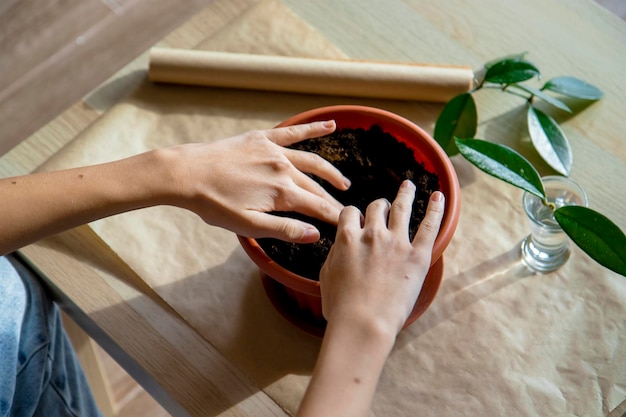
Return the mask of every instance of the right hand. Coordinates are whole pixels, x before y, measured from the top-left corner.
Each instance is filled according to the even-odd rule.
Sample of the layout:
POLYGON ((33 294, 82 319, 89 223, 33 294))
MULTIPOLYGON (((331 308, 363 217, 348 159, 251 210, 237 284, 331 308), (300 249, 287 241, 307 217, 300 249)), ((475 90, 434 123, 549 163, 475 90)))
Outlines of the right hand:
POLYGON ((328 322, 347 320, 357 323, 378 323, 394 336, 400 331, 414 306, 431 263, 432 250, 444 212, 444 195, 440 192, 432 193, 425 217, 411 243, 409 239, 408 228, 415 191, 415 185, 408 180, 403 182, 392 205, 385 199, 376 200, 368 206, 364 219, 359 210, 351 206, 344 209, 340 214, 336 240, 321 271, 320 279, 323 313, 328 322))
POLYGON ((287 146, 303 140, 328 135, 336 129, 335 121, 326 121, 243 133, 233 137, 210 143, 184 145, 167 149, 173 156, 174 166, 183 166, 178 172, 177 187, 172 204, 186 208, 196 213, 209 223, 248 237, 271 237, 298 243, 312 243, 319 240, 319 231, 312 225, 296 219, 271 215, 272 211, 295 211, 335 225, 343 206, 306 173, 310 173, 326 180, 340 190, 346 190, 351 184, 334 166, 316 154, 292 149, 287 146))

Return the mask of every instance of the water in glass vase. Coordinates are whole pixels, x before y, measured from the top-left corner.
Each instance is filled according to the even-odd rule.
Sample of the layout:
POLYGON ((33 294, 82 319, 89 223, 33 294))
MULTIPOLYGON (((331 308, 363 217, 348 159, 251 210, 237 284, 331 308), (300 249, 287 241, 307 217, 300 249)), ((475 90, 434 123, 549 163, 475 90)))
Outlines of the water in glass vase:
MULTIPOLYGON (((523 262, 532 270, 544 273, 556 270, 566 262, 570 255, 569 246, 569 238, 563 231, 554 218, 553 209, 547 206, 537 197, 529 193, 525 193, 523 199, 523 206, 531 225, 531 234, 522 242, 521 249, 523 262)), ((544 186, 548 202, 554 203, 557 208, 569 205, 580 205, 587 206, 588 202, 586 194, 577 184, 565 177, 551 176, 543 178, 544 186)))

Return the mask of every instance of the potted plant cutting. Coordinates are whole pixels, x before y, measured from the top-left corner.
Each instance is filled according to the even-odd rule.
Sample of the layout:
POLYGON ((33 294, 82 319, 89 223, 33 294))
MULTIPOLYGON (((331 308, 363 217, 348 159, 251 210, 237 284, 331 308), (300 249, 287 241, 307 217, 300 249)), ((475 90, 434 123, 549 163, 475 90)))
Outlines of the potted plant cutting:
POLYGON ((434 137, 450 156, 460 153, 464 158, 483 171, 525 191, 523 200, 525 209, 535 230, 523 243, 521 249, 524 261, 534 270, 545 272, 557 269, 567 258, 567 242, 557 236, 564 233, 596 262, 626 277, 626 237, 617 225, 603 215, 588 207, 585 193, 568 178, 573 162, 571 147, 565 135, 553 117, 539 109, 534 103, 538 100, 562 111, 571 112, 570 108, 562 99, 548 92, 574 99, 592 102, 601 98, 603 93, 593 85, 574 77, 558 77, 548 80, 539 90, 523 83, 541 75, 536 65, 525 59, 525 53, 502 58, 485 64, 482 78, 473 90, 456 96, 445 105, 436 121, 434 137), (528 131, 532 142, 539 155, 560 175, 541 178, 537 170, 524 156, 507 146, 475 138, 477 127, 477 112, 473 95, 485 88, 493 88, 524 98, 526 103, 528 131))
MULTIPOLYGON (((362 210, 374 199, 382 197, 393 199, 401 182, 407 177, 418 184, 418 192, 414 203, 411 233, 415 233, 423 215, 431 192, 441 190, 446 196, 446 210, 439 234, 434 245, 431 267, 412 313, 405 325, 412 323, 428 308, 437 293, 443 274, 443 253, 455 232, 460 212, 460 195, 458 179, 450 160, 441 147, 425 131, 406 119, 385 110, 362 106, 346 105, 318 108, 296 115, 281 123, 280 127, 320 120, 334 119, 337 125, 336 131, 327 137, 308 140, 295 145, 312 152, 317 152, 336 166, 351 179, 352 184, 348 192, 340 192, 320 180, 321 184, 342 203, 355 205, 362 210)), ((260 269, 266 293, 279 312, 294 324, 311 334, 322 335, 326 324, 322 316, 319 271, 334 240, 337 227, 305 218, 320 229, 321 239, 317 244, 303 245, 292 244, 271 239, 253 239, 239 236, 242 247, 260 269)), ((295 213, 287 214, 298 217, 295 213)))

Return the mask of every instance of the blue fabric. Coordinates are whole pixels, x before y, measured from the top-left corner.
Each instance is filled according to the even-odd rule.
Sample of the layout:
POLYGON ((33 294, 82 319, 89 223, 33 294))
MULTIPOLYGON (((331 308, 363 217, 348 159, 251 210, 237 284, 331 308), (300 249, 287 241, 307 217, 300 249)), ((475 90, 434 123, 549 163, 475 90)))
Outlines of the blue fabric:
POLYGON ((53 303, 30 270, 13 257, 0 257, 0 417, 11 416, 27 417, 32 416, 101 416, 96 405, 72 346, 62 326, 58 307, 53 303))

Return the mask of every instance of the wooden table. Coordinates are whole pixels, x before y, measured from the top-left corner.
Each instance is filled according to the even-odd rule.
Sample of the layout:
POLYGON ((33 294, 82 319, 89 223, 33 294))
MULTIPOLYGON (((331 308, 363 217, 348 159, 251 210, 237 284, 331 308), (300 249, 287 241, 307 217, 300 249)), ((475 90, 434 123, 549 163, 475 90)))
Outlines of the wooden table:
MULTIPOLYGON (((363 2, 323 0, 312 2, 283 0, 291 9, 352 58, 467 65, 477 68, 490 59, 527 50, 529 58, 538 64, 545 76, 572 75, 588 80, 601 88, 607 95, 602 101, 563 122, 564 128, 572 139, 576 161, 572 175, 587 191, 592 202, 602 201, 602 211, 624 229, 626 225, 625 194, 621 176, 626 160, 623 132, 626 127, 626 83, 623 78, 626 61, 626 23, 590 1, 531 0, 523 2, 500 2, 493 0, 474 2, 367 1, 363 2)), ((79 228, 22 249, 21 254, 35 266, 54 289, 65 309, 169 411, 176 415, 261 415, 282 416, 287 415, 270 397, 157 297, 125 263, 105 248, 103 243, 86 228, 79 228)), ((138 68, 146 71, 146 56, 142 55, 113 77, 119 86, 105 102, 95 105, 87 96, 1 159, 2 175, 16 175, 35 169, 47 155, 55 152, 100 115, 137 82, 137 77, 123 77, 138 68)), ((190 47, 247 10, 255 1, 238 0, 213 2, 212 25, 188 25, 171 36, 177 47, 190 47)), ((479 133, 502 138, 503 143, 517 140, 519 133, 510 131, 505 123, 515 117, 502 113, 502 102, 490 95, 480 95, 478 101, 482 121, 479 133)), ((626 409, 624 401, 609 415, 620 416, 626 409)), ((433 118, 425 128, 432 132, 433 118)))

